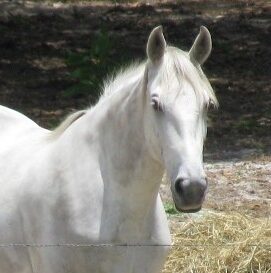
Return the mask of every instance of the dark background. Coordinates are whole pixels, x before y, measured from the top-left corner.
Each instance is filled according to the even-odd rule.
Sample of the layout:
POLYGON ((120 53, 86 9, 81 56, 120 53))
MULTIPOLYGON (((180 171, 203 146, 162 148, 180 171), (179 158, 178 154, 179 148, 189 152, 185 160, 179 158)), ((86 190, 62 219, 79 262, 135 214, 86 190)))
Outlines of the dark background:
MULTIPOLYGON (((66 62, 71 53, 83 53, 91 48, 99 32, 103 30, 112 43, 107 53, 112 67, 124 61, 143 60, 145 56, 145 47, 148 35, 152 28, 158 25, 163 25, 165 37, 169 43, 188 51, 202 24, 207 26, 213 38, 213 52, 204 66, 204 70, 216 92, 220 105, 219 109, 210 113, 210 127, 206 146, 207 154, 212 153, 212 158, 229 157, 233 152, 241 156, 248 154, 259 154, 270 155, 271 151, 271 45, 271 1, 216 1, 210 0, 202 1, 188 0, 176 3, 170 2, 162 2, 150 4, 142 3, 113 3, 109 2, 61 3, 42 3, 7 1, 0 1, 0 103, 22 112, 46 128, 54 128, 65 115, 74 110, 84 108, 97 101, 98 87, 90 88, 89 92, 68 95, 67 90, 79 81, 70 76, 72 69, 66 62)), ((99 65, 95 64, 95 70, 100 70, 99 65)))

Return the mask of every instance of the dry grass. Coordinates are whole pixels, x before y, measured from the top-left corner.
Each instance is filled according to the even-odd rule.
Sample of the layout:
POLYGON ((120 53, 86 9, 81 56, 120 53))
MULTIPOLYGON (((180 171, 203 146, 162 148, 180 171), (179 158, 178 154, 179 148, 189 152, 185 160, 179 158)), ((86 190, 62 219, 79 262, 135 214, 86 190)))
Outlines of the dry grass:
POLYGON ((235 213, 218 213, 208 212, 208 215, 197 219, 190 219, 180 222, 172 227, 173 239, 174 246, 165 266, 163 273, 245 273, 271 273, 271 219, 262 219, 245 216, 235 213))

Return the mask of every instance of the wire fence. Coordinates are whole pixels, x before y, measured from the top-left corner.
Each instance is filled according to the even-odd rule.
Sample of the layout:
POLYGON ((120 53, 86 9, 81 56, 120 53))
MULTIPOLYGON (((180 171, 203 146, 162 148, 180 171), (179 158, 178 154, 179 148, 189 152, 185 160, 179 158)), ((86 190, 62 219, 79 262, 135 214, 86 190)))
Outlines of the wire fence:
MULTIPOLYGON (((109 244, 111 243, 97 244, 70 243, 48 244, 16 243, 4 244, 0 244, 0 248, 14 248, 18 247, 27 248, 45 248, 62 247, 89 248, 93 247, 94 248, 105 248, 122 247, 126 247, 130 248, 135 247, 169 247, 173 248, 186 247, 207 247, 205 246, 212 247, 231 247, 242 244, 239 242, 237 243, 213 244, 207 243, 209 244, 109 244)), ((271 249, 271 244, 246 244, 247 247, 255 247, 262 248, 271 249)))

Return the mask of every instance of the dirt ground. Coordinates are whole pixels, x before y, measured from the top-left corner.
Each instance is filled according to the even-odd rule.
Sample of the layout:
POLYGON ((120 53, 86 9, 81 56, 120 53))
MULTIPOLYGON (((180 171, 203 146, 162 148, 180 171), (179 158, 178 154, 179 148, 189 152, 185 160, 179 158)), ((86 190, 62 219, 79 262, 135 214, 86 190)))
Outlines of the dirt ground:
MULTIPOLYGON (((250 156, 246 158, 235 158, 228 161, 223 160, 215 161, 211 160, 205 164, 205 168, 208 178, 209 184, 209 188, 203 208, 203 213, 210 210, 229 212, 235 211, 245 215, 249 215, 257 217, 271 217, 271 163, 270 156, 250 156)), ((169 182, 165 181, 161 186, 161 190, 163 201, 167 203, 171 203, 171 193, 169 187, 169 182)))
MULTIPOLYGON (((218 110, 210 112, 210 125, 205 152, 206 166, 210 188, 204 209, 227 210, 241 210, 257 216, 271 216, 271 210, 271 72, 271 1, 245 1, 185 0, 178 3, 170 2, 121 4, 103 3, 82 4, 40 3, 13 1, 0 1, 0 104, 19 110, 43 126, 51 129, 68 113, 74 109, 84 108, 96 100, 91 96, 65 97, 65 90, 74 82, 68 75, 68 68, 65 62, 68 52, 79 52, 90 48, 94 35, 100 28, 105 28, 115 42, 115 46, 111 53, 114 58, 120 57, 124 51, 131 60, 145 58, 145 44, 150 30, 155 26, 162 24, 166 38, 171 43, 185 50, 189 49, 201 25, 207 26, 212 34, 213 42, 213 52, 204 68, 216 92, 220 105, 218 110)), ((168 186, 162 185, 161 191, 165 201, 171 200, 168 186)))

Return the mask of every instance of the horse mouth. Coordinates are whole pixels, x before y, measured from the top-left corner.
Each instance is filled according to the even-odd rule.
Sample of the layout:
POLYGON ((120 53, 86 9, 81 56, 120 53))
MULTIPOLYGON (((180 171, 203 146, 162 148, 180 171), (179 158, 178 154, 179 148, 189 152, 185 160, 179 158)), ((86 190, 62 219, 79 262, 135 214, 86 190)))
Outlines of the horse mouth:
POLYGON ((197 209, 194 209, 184 210, 180 209, 179 211, 185 213, 195 213, 200 211, 201 209, 201 207, 197 209))
POLYGON ((197 208, 190 208, 192 209, 188 208, 188 209, 178 207, 175 203, 175 205, 176 209, 180 212, 185 213, 194 213, 199 212, 202 208, 201 206, 197 208))

